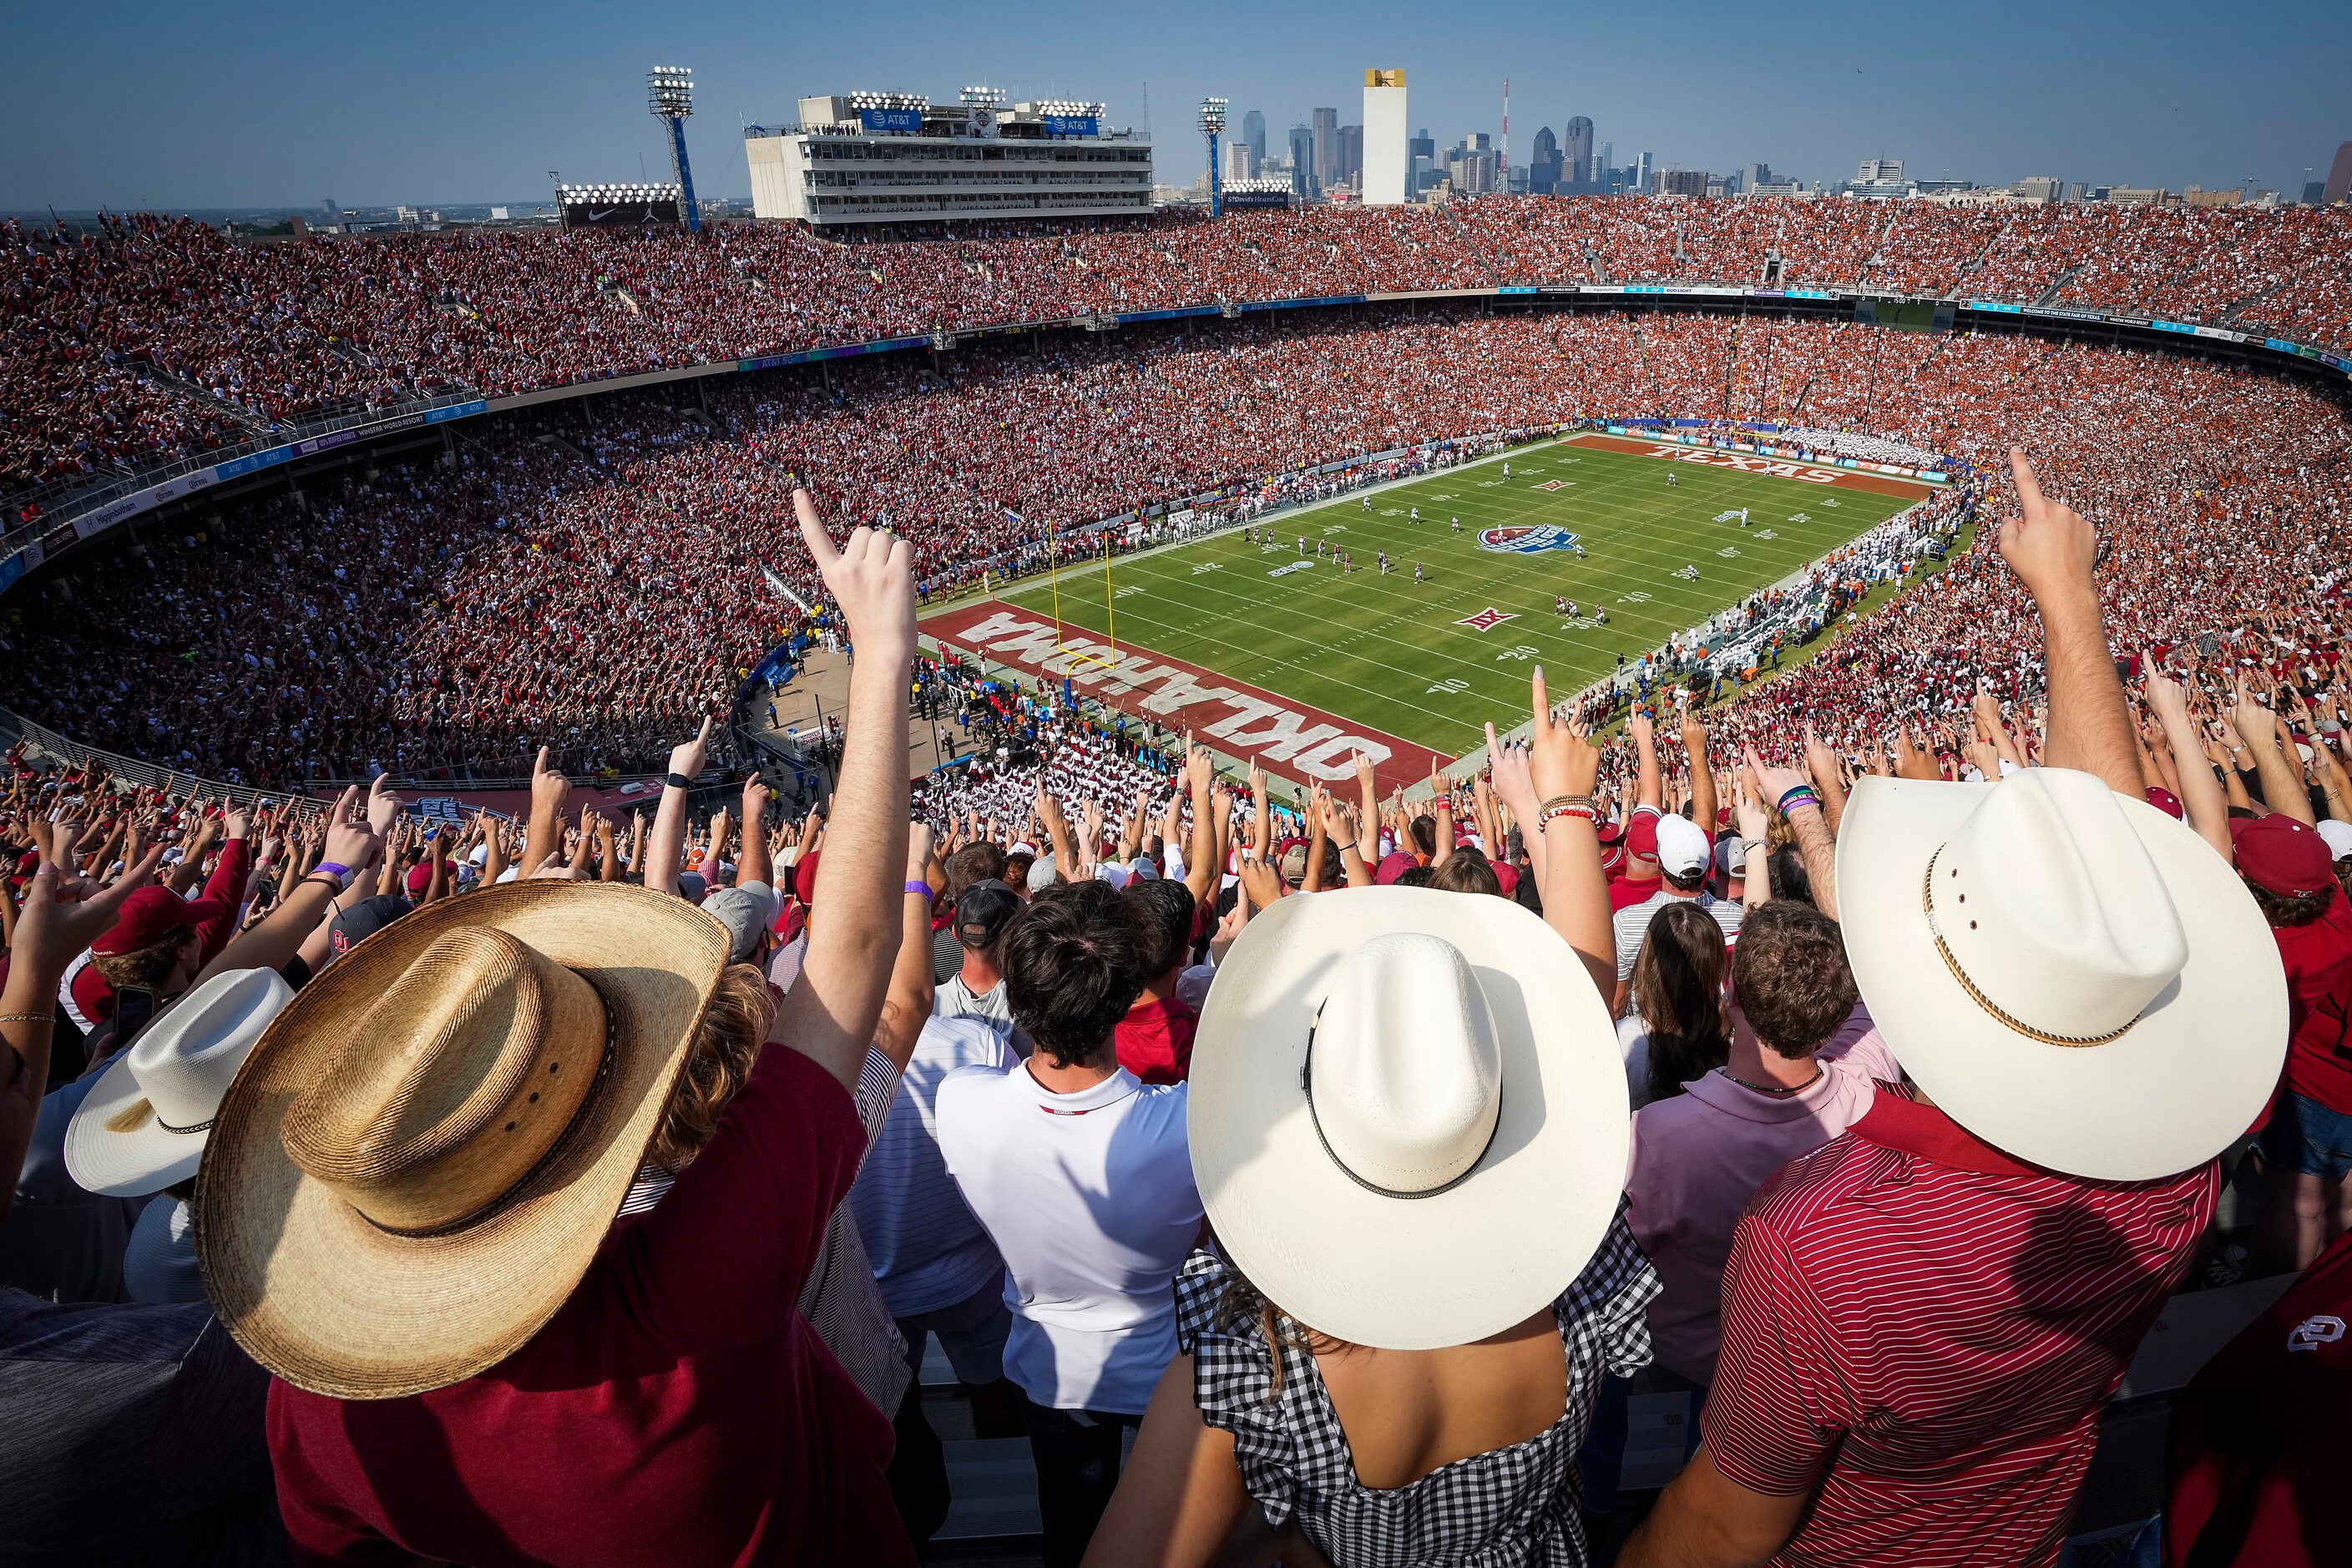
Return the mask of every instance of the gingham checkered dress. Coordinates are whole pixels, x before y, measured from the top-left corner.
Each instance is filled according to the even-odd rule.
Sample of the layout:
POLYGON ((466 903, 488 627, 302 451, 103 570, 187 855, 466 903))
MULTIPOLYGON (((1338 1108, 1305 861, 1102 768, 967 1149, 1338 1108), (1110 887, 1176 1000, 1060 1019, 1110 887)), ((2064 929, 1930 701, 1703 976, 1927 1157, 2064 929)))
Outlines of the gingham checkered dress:
POLYGON ((1589 1553, 1576 1504, 1582 1484, 1577 1463, 1603 1373, 1629 1375, 1652 1360, 1645 1306, 1662 1289, 1658 1277, 1626 1226, 1622 1209, 1592 1260, 1552 1307, 1568 1362, 1566 1410, 1557 1423, 1531 1440, 1449 1464, 1402 1488, 1375 1490, 1358 1482, 1349 1446, 1311 1353, 1291 1343, 1269 1347, 1255 1319, 1225 1331, 1214 1327, 1216 1303, 1234 1275, 1223 1262, 1206 1252, 1195 1253, 1176 1282, 1180 1346, 1194 1357, 1196 1403, 1208 1424, 1232 1433, 1244 1486, 1276 1529, 1295 1518, 1308 1539, 1339 1568, 1503 1568, 1507 1565, 1580 1568, 1589 1553), (1273 1392, 1272 1354, 1282 1357, 1281 1389, 1273 1392))

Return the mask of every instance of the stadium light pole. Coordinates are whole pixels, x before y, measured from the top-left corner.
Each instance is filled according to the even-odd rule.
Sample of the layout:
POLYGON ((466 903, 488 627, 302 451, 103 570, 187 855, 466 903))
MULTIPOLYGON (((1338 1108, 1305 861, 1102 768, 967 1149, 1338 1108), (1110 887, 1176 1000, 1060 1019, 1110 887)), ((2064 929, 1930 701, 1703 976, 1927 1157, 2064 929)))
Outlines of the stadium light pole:
POLYGON ((649 111, 664 123, 668 132, 674 175, 678 187, 684 220, 690 233, 699 234, 698 207, 695 198, 684 132, 684 121, 692 114, 692 68, 656 66, 647 75, 649 111))
POLYGON ((1208 157, 1208 181, 1212 218, 1222 216, 1221 180, 1219 166, 1219 146, 1229 107, 1228 100, 1221 97, 1207 97, 1202 100, 1199 110, 1198 127, 1207 139, 1208 157))

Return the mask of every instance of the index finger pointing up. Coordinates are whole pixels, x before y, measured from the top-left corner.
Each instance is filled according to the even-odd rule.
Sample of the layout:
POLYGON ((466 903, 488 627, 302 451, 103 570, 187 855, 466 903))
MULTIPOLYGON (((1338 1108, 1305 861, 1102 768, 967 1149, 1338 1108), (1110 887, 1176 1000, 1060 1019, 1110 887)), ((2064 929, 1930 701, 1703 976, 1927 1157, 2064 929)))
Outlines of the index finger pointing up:
POLYGON ((796 488, 793 493, 793 507, 803 542, 821 568, 827 566, 838 559, 839 553, 814 507, 813 500, 805 489, 796 488))
POLYGON ((2021 446, 2011 445, 2009 454, 2013 480, 2018 489, 2021 504, 2030 514, 2044 505, 2044 499, 2036 476, 2021 446))

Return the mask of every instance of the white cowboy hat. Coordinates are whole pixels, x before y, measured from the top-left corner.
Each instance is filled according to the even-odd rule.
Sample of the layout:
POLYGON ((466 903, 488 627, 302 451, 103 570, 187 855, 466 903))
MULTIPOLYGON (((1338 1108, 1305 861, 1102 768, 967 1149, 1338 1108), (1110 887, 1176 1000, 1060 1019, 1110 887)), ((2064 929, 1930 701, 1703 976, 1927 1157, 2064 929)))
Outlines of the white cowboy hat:
POLYGON ((63 1156, 76 1184, 100 1196, 135 1196, 156 1193, 195 1175, 218 1108, 244 1059, 272 1018, 292 999, 294 992, 274 970, 249 969, 223 972, 193 990, 156 1020, 94 1083, 68 1127, 63 1156))
POLYGON ((1907 1075, 1962 1128, 2018 1159, 2062 1173, 2105 1181, 2152 1180, 2186 1171, 2218 1154, 2253 1122, 2275 1088, 2288 1045, 2288 998, 2273 937, 2234 868, 2185 824, 2081 771, 2032 767, 1996 784, 1951 784, 1871 776, 1857 782, 1839 829, 1837 898, 1851 965, 1873 1018, 1907 1075))
POLYGON ((1303 1324, 1353 1343, 1418 1350, 1470 1343, 1511 1327, 1553 1300, 1577 1278, 1606 1235, 1617 1208, 1629 1152, 1626 1077, 1606 1007, 1574 952, 1538 919, 1509 900, 1391 886, 1284 898, 1251 920, 1217 973, 1200 1022, 1190 1075, 1188 1129, 1196 1182, 1225 1255, 1268 1299, 1303 1324))

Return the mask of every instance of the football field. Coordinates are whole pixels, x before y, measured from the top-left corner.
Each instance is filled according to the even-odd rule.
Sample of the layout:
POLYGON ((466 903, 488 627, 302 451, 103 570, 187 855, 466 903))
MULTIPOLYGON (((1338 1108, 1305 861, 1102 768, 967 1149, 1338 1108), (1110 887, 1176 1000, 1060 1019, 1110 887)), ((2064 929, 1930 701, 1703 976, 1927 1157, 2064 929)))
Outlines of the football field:
MULTIPOLYGON (((1586 434, 1271 518, 1272 542, 1251 543, 1241 530, 1111 563, 1108 599, 1099 563, 1022 584, 990 603, 993 620, 970 606, 926 621, 926 632, 1080 684, 1142 693, 1150 709, 1194 723, 1198 678, 1173 693, 1150 689, 1151 672, 1185 667, 1310 711, 1328 732, 1411 742, 1422 758, 1395 760, 1407 775, 1433 752, 1453 757, 1480 742, 1486 719, 1504 729, 1524 719, 1530 665, 1542 663, 1553 693, 1567 696, 1753 591, 1769 585, 1927 494, 1928 487, 1843 470, 1586 434), (1343 573, 1334 552, 1351 552, 1356 570, 1343 573), (1558 614, 1555 597, 1574 601, 1576 615, 1558 614), (1087 650, 1110 667, 1070 658, 1087 650)), ((1299 760, 1302 745, 1276 728, 1276 763, 1299 760)), ((1262 738, 1245 712, 1228 725, 1241 747, 1262 738)), ((1282 771, 1334 776, 1328 755, 1282 771)))

